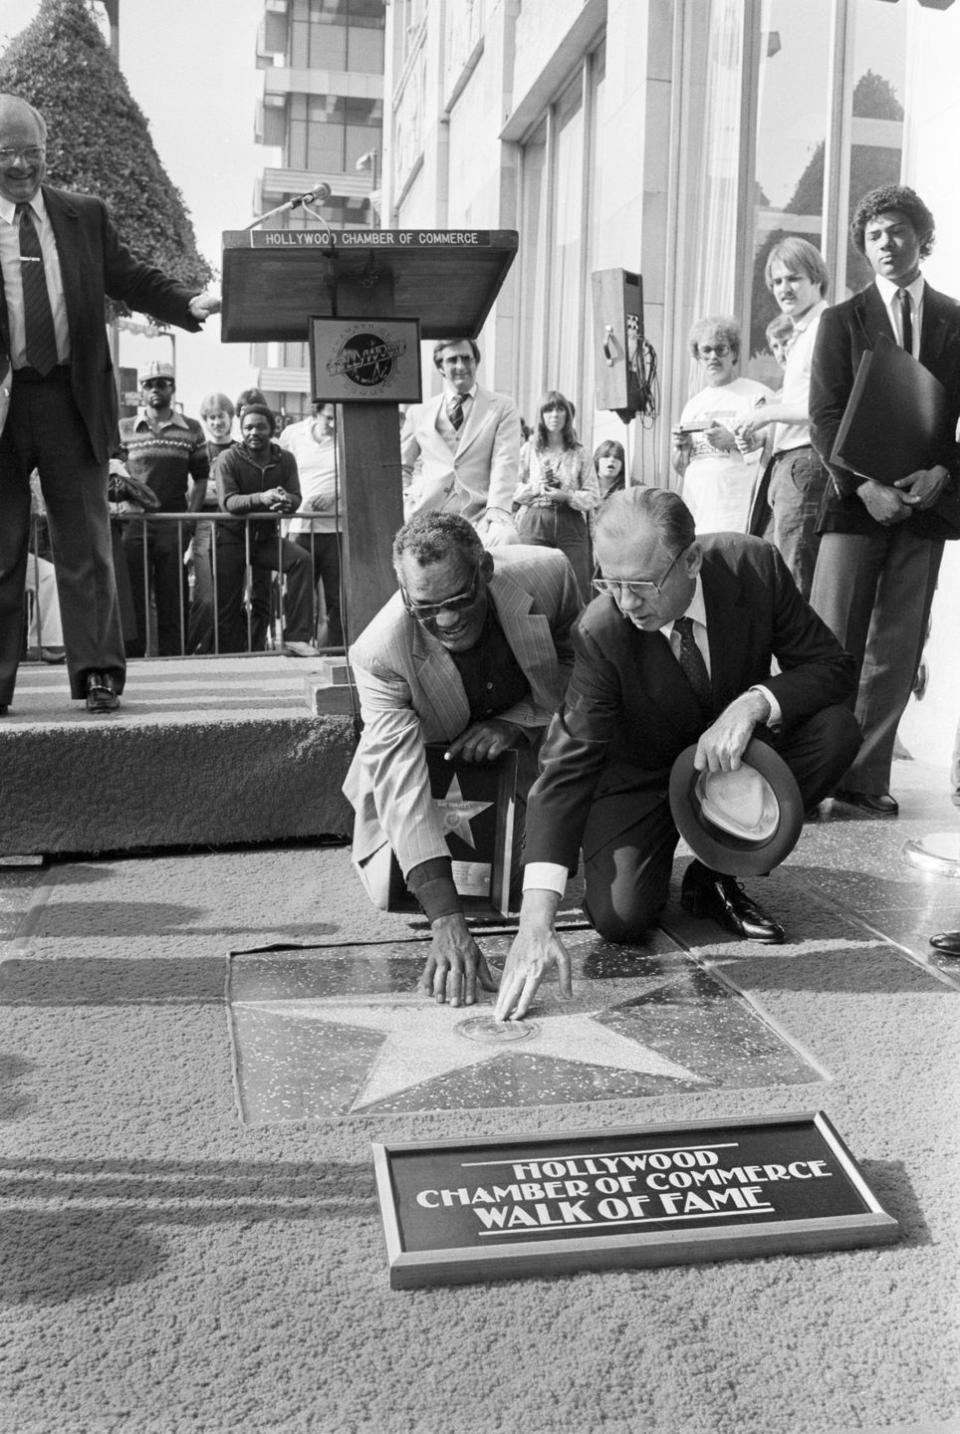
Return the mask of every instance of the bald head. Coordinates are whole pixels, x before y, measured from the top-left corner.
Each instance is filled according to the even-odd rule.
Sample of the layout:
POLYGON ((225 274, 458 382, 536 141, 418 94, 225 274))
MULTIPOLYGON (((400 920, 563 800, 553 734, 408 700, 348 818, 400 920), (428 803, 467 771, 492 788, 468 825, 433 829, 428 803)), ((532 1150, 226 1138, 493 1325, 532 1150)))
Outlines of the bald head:
POLYGON ((9 94, 0 94, 0 195, 15 203, 30 201, 38 190, 46 172, 45 157, 46 125, 42 115, 28 102, 17 96, 9 94))

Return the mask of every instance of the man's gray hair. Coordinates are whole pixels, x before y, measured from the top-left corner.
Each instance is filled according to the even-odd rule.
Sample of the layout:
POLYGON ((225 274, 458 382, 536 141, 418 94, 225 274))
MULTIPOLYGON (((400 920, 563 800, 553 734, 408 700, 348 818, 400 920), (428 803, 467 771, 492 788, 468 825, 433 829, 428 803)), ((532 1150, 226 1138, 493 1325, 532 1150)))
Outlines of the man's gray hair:
POLYGON ((677 493, 661 488, 638 485, 609 495, 599 511, 595 533, 597 545, 607 542, 614 543, 636 540, 639 526, 645 524, 654 527, 667 551, 675 556, 691 544, 695 537, 695 522, 690 510, 677 493))
POLYGON ((478 534, 471 524, 458 514, 429 512, 415 515, 396 534, 393 544, 393 563, 398 575, 402 557, 407 553, 422 566, 441 561, 452 552, 459 551, 473 563, 479 562, 484 550, 478 534))
POLYGON ((8 93, 0 93, 0 123, 12 117, 22 117, 22 111, 26 111, 35 121, 40 131, 42 141, 45 143, 47 135, 47 126, 43 115, 31 103, 19 96, 8 93))

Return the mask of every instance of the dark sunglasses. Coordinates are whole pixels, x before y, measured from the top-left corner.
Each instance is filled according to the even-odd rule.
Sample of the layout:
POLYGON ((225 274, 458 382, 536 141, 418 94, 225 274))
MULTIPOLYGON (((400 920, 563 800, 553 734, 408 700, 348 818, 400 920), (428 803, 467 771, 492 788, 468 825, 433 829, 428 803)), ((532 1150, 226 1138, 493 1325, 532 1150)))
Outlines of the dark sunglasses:
POLYGON ((421 622, 430 622, 444 612, 456 612, 467 609, 477 601, 480 581, 480 562, 478 558, 469 588, 438 603, 418 603, 411 600, 402 584, 400 584, 400 591, 404 605, 409 614, 421 622))

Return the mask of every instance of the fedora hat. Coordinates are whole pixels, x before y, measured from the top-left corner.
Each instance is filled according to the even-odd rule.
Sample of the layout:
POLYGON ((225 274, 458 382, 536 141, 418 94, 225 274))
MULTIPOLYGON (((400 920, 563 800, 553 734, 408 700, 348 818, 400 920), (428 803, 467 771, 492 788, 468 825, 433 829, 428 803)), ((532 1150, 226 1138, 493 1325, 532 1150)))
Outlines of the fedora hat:
POLYGON ((794 775, 780 756, 768 744, 752 738, 744 752, 739 769, 722 772, 697 771, 694 764, 697 745, 688 746, 673 763, 669 786, 669 800, 674 822, 696 857, 708 868, 726 875, 745 876, 764 874, 783 861, 796 844, 802 830, 804 813, 802 797, 794 775))

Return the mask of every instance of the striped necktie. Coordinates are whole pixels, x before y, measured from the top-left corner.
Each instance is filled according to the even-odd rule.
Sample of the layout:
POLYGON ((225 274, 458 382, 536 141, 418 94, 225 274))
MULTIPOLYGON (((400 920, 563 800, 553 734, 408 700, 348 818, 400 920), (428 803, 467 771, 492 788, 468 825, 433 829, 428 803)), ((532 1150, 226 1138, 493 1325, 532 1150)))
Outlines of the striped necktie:
POLYGON ((463 423, 464 419, 463 409, 464 403, 464 396, 459 394, 455 394, 448 400, 447 407, 447 413, 450 421, 455 431, 459 431, 463 423))
POLYGON ((41 247, 30 204, 21 203, 16 206, 18 226, 26 337, 26 355, 28 364, 45 377, 56 365, 58 360, 56 336, 41 247))
POLYGON ((693 620, 688 616, 683 616, 675 620, 674 627, 680 634, 680 643, 679 664, 705 713, 712 711, 712 689, 710 677, 702 654, 697 644, 693 631, 693 620))

